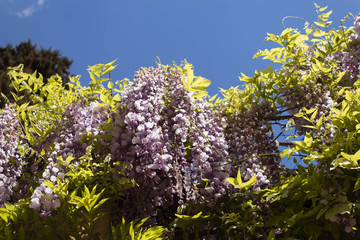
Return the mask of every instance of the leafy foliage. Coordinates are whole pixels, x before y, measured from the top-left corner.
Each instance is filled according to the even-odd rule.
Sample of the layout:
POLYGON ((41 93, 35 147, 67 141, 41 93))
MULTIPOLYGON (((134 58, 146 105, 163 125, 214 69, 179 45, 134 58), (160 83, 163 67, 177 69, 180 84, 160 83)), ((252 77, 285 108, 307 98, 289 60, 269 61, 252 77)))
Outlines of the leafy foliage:
POLYGON ((58 50, 45 49, 41 48, 39 51, 36 47, 36 44, 32 44, 30 39, 26 42, 21 42, 18 46, 14 47, 10 44, 5 47, 0 47, 0 89, 7 99, 2 96, 0 97, 1 101, 1 108, 3 108, 8 98, 12 102, 14 101, 10 92, 15 90, 10 87, 11 82, 8 73, 8 68, 17 66, 22 63, 24 67, 23 71, 27 73, 32 73, 35 71, 43 76, 43 80, 45 81, 56 73, 64 86, 69 82, 70 74, 68 70, 73 62, 66 57, 62 57, 58 50))

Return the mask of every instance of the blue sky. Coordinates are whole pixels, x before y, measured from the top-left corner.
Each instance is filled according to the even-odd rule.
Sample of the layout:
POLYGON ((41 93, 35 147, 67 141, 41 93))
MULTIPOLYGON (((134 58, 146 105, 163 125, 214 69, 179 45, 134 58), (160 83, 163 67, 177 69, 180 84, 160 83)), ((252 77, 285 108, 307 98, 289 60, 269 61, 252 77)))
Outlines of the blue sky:
MULTIPOLYGON (((90 65, 109 62, 117 58, 118 69, 112 74, 113 80, 131 78, 136 70, 142 66, 154 66, 158 56, 163 64, 180 63, 185 59, 195 66, 195 74, 212 80, 209 90, 211 95, 217 94, 220 87, 226 89, 232 86, 242 85, 238 78, 242 72, 251 76, 255 70, 266 68, 270 62, 251 58, 260 49, 270 48, 275 45, 263 41, 267 33, 280 34, 282 30, 282 19, 287 16, 295 16, 304 18, 311 23, 317 19, 314 2, 305 0, 224 0, 106 0, 102 1, 82 0, 0 0, 0 46, 5 46, 8 42, 14 46, 30 38, 38 47, 57 49, 65 56, 74 61, 70 70, 72 74, 81 75, 81 83, 87 86, 89 79, 86 69, 90 65)), ((321 6, 328 6, 333 12, 330 19, 333 23, 332 27, 338 27, 342 18, 350 12, 356 15, 360 10, 360 0, 323 0, 315 2, 321 6)), ((302 29, 305 21, 297 19, 288 19, 285 23, 287 27, 302 29)), ((351 26, 354 20, 347 20, 347 25, 351 26)))
MULTIPOLYGON (((309 23, 317 19, 313 1, 273 0, 150 0, 108 0, 102 1, 80 0, 0 0, 0 47, 10 43, 14 46, 30 38, 38 47, 57 49, 65 56, 74 61, 70 73, 82 75, 81 82, 86 86, 89 79, 86 69, 89 65, 109 62, 116 59, 119 66, 112 76, 114 80, 132 77, 137 68, 155 65, 156 57, 164 64, 179 63, 185 59, 195 66, 195 74, 211 79, 210 94, 216 94, 220 88, 227 88, 241 84, 237 77, 242 73, 252 75, 255 70, 267 67, 269 62, 262 60, 253 60, 252 56, 260 49, 270 48, 274 45, 264 41, 267 32, 277 34, 282 32, 282 19, 287 16, 296 16, 305 18, 309 23)), ((327 6, 334 11, 331 18, 334 22, 332 27, 338 27, 340 19, 350 12, 357 14, 360 10, 360 0, 331 0, 329 1, 316 1, 321 6, 327 6)), ((302 28, 305 21, 297 19, 289 19, 285 22, 288 27, 302 28)), ((353 21, 349 20, 346 24, 351 25, 353 21)))

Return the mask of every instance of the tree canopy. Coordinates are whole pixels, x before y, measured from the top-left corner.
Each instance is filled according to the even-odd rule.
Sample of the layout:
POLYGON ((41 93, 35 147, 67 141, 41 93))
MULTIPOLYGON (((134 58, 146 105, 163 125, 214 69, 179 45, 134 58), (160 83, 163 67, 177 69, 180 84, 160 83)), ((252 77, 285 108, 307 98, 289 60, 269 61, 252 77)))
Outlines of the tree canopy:
MULTIPOLYGON (((8 68, 17 66, 22 63, 24 67, 23 71, 27 73, 32 73, 36 71, 42 75, 45 83, 46 83, 48 78, 55 74, 58 74, 64 84, 68 83, 70 74, 69 69, 73 61, 67 58, 62 56, 59 50, 45 49, 41 47, 39 51, 36 45, 32 43, 30 39, 25 41, 14 47, 10 43, 5 47, 0 47, 0 90, 11 102, 13 99, 10 93, 10 79, 8 75, 8 68)), ((4 101, 3 97, 0 97, 1 102, 0 106, 4 108, 4 101)))

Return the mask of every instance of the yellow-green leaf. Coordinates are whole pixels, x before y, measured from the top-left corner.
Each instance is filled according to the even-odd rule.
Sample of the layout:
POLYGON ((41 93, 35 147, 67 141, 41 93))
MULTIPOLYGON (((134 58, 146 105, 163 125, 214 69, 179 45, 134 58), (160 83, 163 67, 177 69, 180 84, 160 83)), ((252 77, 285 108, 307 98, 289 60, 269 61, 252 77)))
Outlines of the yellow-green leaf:
POLYGON ((322 124, 324 116, 325 115, 321 115, 321 116, 318 120, 316 124, 316 128, 319 128, 322 124))
POLYGON ((111 62, 104 65, 104 69, 107 69, 113 65, 117 60, 116 58, 115 60, 111 62))
POLYGON ((237 177, 236 179, 232 178, 227 178, 227 181, 231 184, 236 188, 240 189, 244 189, 246 190, 253 186, 257 181, 257 179, 255 173, 248 181, 243 183, 241 178, 240 167, 238 170, 237 177))
POLYGON ((326 13, 321 14, 321 17, 323 21, 328 21, 329 16, 332 14, 332 10, 326 13))
POLYGON ((327 211, 324 218, 329 219, 333 217, 337 214, 341 214, 350 213, 353 204, 348 202, 344 203, 341 203, 327 211))
POLYGON ((359 165, 358 164, 357 161, 360 160, 360 150, 358 150, 355 154, 351 155, 352 154, 348 154, 344 152, 341 152, 341 154, 344 158, 348 160, 355 166, 359 165))
POLYGON ((326 27, 326 24, 322 22, 314 22, 316 25, 322 27, 326 27))
POLYGON ((304 113, 303 112, 299 112, 301 113, 294 114, 294 116, 299 118, 304 116, 304 113))
POLYGON ((307 147, 311 147, 313 140, 312 136, 308 133, 307 132, 304 138, 304 143, 305 143, 307 147))
POLYGON ((68 156, 65 161, 67 164, 70 164, 71 162, 74 158, 75 157, 69 156, 68 156))
POLYGON ((355 184, 353 192, 358 191, 360 188, 360 178, 358 178, 355 184))
POLYGON ((96 78, 93 72, 89 72, 91 80, 95 82, 96 82, 96 78))
POLYGON ((309 39, 310 38, 306 35, 299 35, 301 36, 297 37, 295 41, 294 40, 295 45, 299 45, 305 41, 308 41, 309 39))
POLYGON ((327 6, 323 7, 318 10, 321 12, 327 9, 329 7, 327 6))
MULTIPOLYGON (((344 77, 347 72, 345 71, 344 71, 340 73, 338 77, 335 81, 336 84, 338 84, 344 77)), ((340 93, 339 91, 339 95, 342 95, 340 93)), ((342 88, 341 90, 343 90, 342 88)))
POLYGON ((194 95, 193 96, 195 100, 198 99, 202 98, 206 96, 207 96, 207 92, 205 91, 201 91, 199 92, 194 95))
POLYGON ((345 93, 345 96, 346 100, 350 102, 351 100, 352 102, 353 97, 353 93, 352 95, 351 91, 347 90, 345 93))
POLYGON ((193 67, 192 64, 188 63, 185 63, 184 67, 183 68, 182 72, 187 78, 185 82, 185 79, 182 75, 182 78, 184 86, 187 86, 191 84, 193 80, 194 76, 193 70, 192 67, 193 67))
POLYGON ((287 157, 288 155, 288 160, 290 156, 289 155, 292 153, 292 149, 288 149, 290 148, 286 149, 281 152, 281 156, 280 156, 282 160, 286 155, 287 157))
POLYGON ((275 235, 276 237, 275 232, 274 230, 271 230, 268 235, 267 239, 270 240, 275 240, 275 235))
POLYGON ((117 66, 116 64, 115 66, 111 66, 103 72, 101 73, 101 77, 102 76, 114 70, 117 66))
POLYGON ((108 101, 107 95, 106 97, 104 94, 101 94, 100 96, 100 100, 103 102, 107 103, 108 101))
POLYGON ((112 89, 114 85, 113 82, 109 81, 107 86, 108 86, 109 89, 112 89))
POLYGON ((314 112, 314 111, 318 109, 314 108, 307 110, 304 108, 306 110, 306 114, 310 114, 314 112))
MULTIPOLYGON (((313 37, 321 37, 327 34, 326 32, 319 29, 316 29, 313 35, 315 36, 313 37)), ((319 41, 321 41, 320 39, 319 41)))
POLYGON ((121 98, 119 94, 117 94, 113 97, 113 101, 115 101, 119 102, 121 98))
POLYGON ((174 215, 177 217, 181 219, 188 220, 192 219, 196 219, 200 217, 202 214, 201 210, 199 213, 193 216, 184 215, 176 214, 174 215))
POLYGON ((314 121, 315 118, 318 112, 317 108, 312 114, 310 120, 313 121, 314 121))
POLYGON ((205 90, 211 83, 211 81, 202 77, 198 76, 200 77, 196 77, 196 79, 192 82, 191 87, 196 88, 200 90, 205 90))
POLYGON ((250 188, 251 187, 257 182, 257 178, 255 174, 246 182, 241 184, 240 183, 240 187, 246 189, 250 188))

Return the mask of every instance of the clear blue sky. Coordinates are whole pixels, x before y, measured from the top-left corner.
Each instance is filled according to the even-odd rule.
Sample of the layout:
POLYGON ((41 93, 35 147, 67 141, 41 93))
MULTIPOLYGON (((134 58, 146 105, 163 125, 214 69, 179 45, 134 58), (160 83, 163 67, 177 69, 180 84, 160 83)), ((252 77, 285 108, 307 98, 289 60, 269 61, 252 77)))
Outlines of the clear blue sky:
MULTIPOLYGON (((127 77, 131 79, 135 71, 140 67, 154 66, 158 56, 163 64, 170 64, 174 61, 179 64, 185 59, 195 66, 195 74, 209 79, 213 82, 209 90, 211 95, 218 93, 219 88, 227 88, 241 84, 238 78, 241 72, 251 76, 255 70, 267 67, 269 62, 262 60, 252 60, 253 55, 260 49, 270 48, 275 45, 263 41, 267 33, 281 34, 282 28, 282 19, 287 16, 303 17, 311 23, 316 19, 314 2, 306 0, 244 0, 106 0, 102 1, 82 0, 0 0, 0 46, 5 46, 8 42, 14 46, 30 38, 38 47, 57 49, 65 56, 74 61, 70 71, 74 75, 82 74, 81 83, 88 86, 89 78, 86 70, 89 65, 109 62, 116 59, 119 66, 112 75, 113 81, 127 77)), ((315 2, 321 6, 329 6, 328 10, 333 10, 331 17, 333 23, 332 27, 338 27, 342 18, 350 12, 356 15, 360 10, 360 0, 324 0, 315 2)), ((288 19, 285 23, 287 27, 302 29, 305 22, 298 19, 288 19)), ((354 20, 347 20, 347 26, 351 26, 354 20)))
MULTIPOLYGON (((253 60, 252 56, 260 49, 271 48, 271 44, 263 41, 267 32, 277 34, 282 32, 282 19, 287 16, 296 16, 306 18, 310 23, 317 19, 313 1, 275 0, 108 0, 101 1, 82 0, 0 0, 0 47, 9 43, 15 46, 29 38, 39 47, 56 49, 74 62, 70 73, 82 75, 81 82, 87 86, 89 78, 86 69, 90 65, 109 62, 116 59, 119 66, 112 76, 114 80, 132 77, 137 68, 155 65, 156 56, 160 58, 162 63, 169 64, 173 62, 180 63, 185 59, 194 65, 195 73, 211 80, 210 94, 218 93, 219 87, 226 88, 240 84, 238 77, 241 72, 251 76, 256 69, 265 68, 269 63, 263 60, 253 60)), ((333 27, 338 27, 340 19, 350 12, 357 14, 360 10, 360 0, 316 1, 321 6, 328 6, 332 11, 333 27)), ((295 19, 288 19, 285 26, 303 28, 304 21, 295 19)), ((353 20, 346 22, 351 25, 353 20)))

